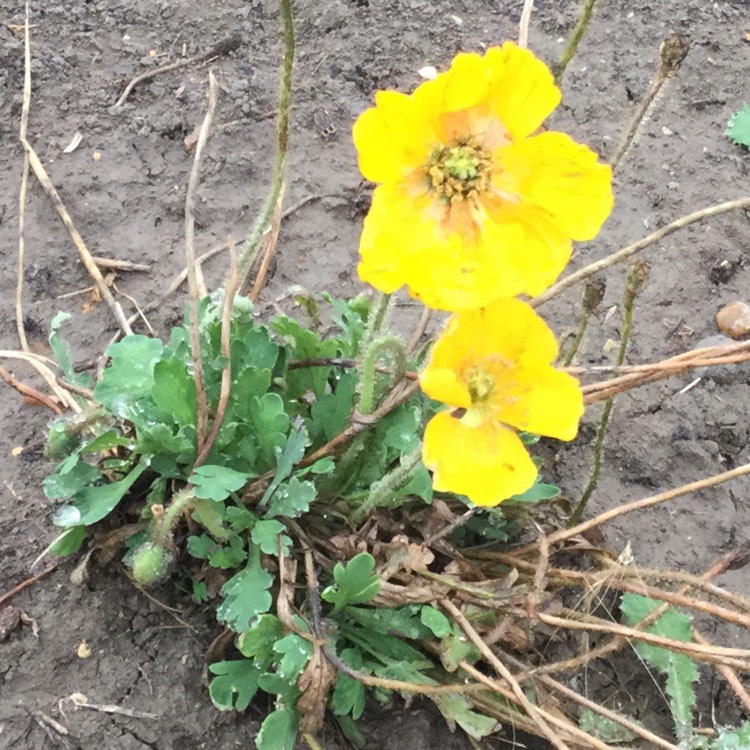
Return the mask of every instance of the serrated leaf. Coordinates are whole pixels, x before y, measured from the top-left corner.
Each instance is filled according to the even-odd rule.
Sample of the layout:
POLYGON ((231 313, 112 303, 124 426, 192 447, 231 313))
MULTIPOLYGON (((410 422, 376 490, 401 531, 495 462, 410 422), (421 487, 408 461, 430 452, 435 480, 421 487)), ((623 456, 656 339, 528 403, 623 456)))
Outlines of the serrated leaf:
POLYGON ((455 672, 458 668, 460 663, 465 660, 471 663, 476 662, 480 655, 478 651, 466 638, 465 634, 457 626, 453 626, 452 631, 441 643, 439 652, 442 665, 449 672, 455 672))
POLYGON ((240 635, 237 641, 237 648, 243 655, 251 659, 263 669, 267 668, 275 657, 274 646, 283 636, 283 627, 280 620, 273 614, 261 614, 253 623, 250 628, 240 635))
POLYGON ((295 518, 307 512, 316 495, 315 485, 309 481, 301 481, 296 477, 292 477, 289 481, 280 485, 276 491, 265 514, 267 518, 282 516, 290 518, 295 518))
POLYGON ((195 496, 200 499, 205 499, 219 502, 228 498, 232 493, 240 490, 254 474, 239 472, 223 466, 213 465, 203 465, 195 469, 189 480, 194 486, 195 496))
POLYGON ((335 612, 348 604, 355 604, 367 602, 378 594, 380 590, 380 578, 373 573, 375 562, 374 558, 368 553, 360 553, 351 559, 346 566, 339 563, 335 565, 333 573, 335 583, 324 590, 321 597, 326 601, 333 604, 335 612))
POLYGON ((636 735, 628 729, 606 717, 596 713, 588 709, 584 709, 581 713, 579 719, 579 728, 608 744, 624 744, 636 739, 636 735))
POLYGON ((299 718, 296 712, 288 709, 284 709, 275 711, 266 717, 256 739, 257 750, 293 750, 298 732, 299 718))
POLYGON ((405 638, 416 639, 428 637, 430 631, 421 621, 419 606, 406 606, 394 608, 379 608, 375 609, 349 606, 347 613, 362 626, 378 633, 392 635, 405 638))
POLYGON ((286 444, 290 425, 290 420, 281 397, 276 393, 267 393, 262 396, 251 399, 250 404, 251 420, 257 445, 259 466, 265 467, 272 466, 276 458, 276 450, 286 444))
POLYGON ((251 660, 245 659, 244 660, 222 661, 209 665, 209 670, 214 676, 209 685, 209 693, 212 701, 217 708, 222 711, 231 710, 242 711, 247 708, 258 689, 258 681, 261 671, 251 660))
POLYGON ((77 373, 74 368, 68 345, 60 333, 60 329, 64 323, 71 319, 71 314, 66 312, 60 311, 53 318, 50 325, 49 343, 59 366, 66 379, 71 383, 84 387, 91 387, 92 377, 87 373, 77 373))
POLYGON ((151 396, 156 405, 161 411, 163 416, 171 418, 179 426, 195 425, 197 416, 195 381, 191 376, 185 364, 174 359, 157 361, 153 373, 153 385, 151 391, 151 396))
POLYGON ((209 553, 208 557, 208 561, 211 566, 222 569, 231 569, 238 568, 245 560, 247 556, 242 539, 236 535, 229 538, 229 545, 225 545, 209 553))
POLYGON ((420 617, 422 623, 431 630, 434 635, 438 638, 442 638, 448 636, 451 631, 451 624, 447 617, 439 610, 429 605, 426 605, 421 608, 420 617))
POLYGON ((463 695, 448 694, 446 695, 433 695, 431 698, 451 727, 457 724, 470 736, 476 740, 480 740, 492 734, 498 727, 497 720, 472 710, 470 702, 463 695))
MULTIPOLYGON (((286 528, 282 523, 274 519, 263 519, 258 521, 253 528, 251 534, 251 541, 258 546, 264 554, 275 555, 279 555, 279 536, 286 528)), ((286 550, 291 545, 291 541, 287 536, 282 536, 281 541, 286 550)))
POLYGON ((345 429, 351 416, 357 379, 355 373, 347 372, 340 377, 333 392, 321 395, 312 406, 310 412, 310 435, 314 442, 322 438, 327 441, 331 440, 345 429))
POLYGON ((212 538, 205 534, 189 536, 187 542, 187 548, 190 555, 197 559, 204 560, 208 558, 210 552, 216 548, 216 543, 212 538))
POLYGON ((294 684, 312 655, 313 645, 310 641, 295 633, 291 633, 274 643, 273 650, 280 658, 277 667, 277 674, 287 682, 294 684))
POLYGON ((741 109, 730 117, 725 133, 735 144, 744 146, 750 149, 750 106, 745 102, 741 109))
POLYGON ((87 453, 95 453, 110 450, 117 447, 126 447, 131 448, 133 445, 133 440, 120 435, 116 430, 110 429, 100 435, 84 445, 80 450, 80 454, 87 453))
MULTIPOLYGON (((637 643, 634 648, 641 658, 666 675, 667 679, 665 687, 669 700, 678 740, 685 742, 689 741, 693 733, 692 724, 696 698, 692 684, 698 680, 698 672, 695 664, 689 656, 646 643, 637 643)), ((667 638, 686 642, 692 640, 692 623, 690 617, 671 607, 657 619, 647 632, 667 638)), ((626 592, 621 599, 621 610, 628 624, 632 626, 642 620, 663 604, 663 602, 626 592)))
POLYGON ((294 466, 303 458, 306 448, 311 443, 305 429, 293 430, 282 448, 275 447, 274 451, 275 455, 276 471, 273 479, 266 490, 259 504, 261 507, 267 504, 280 484, 291 474, 294 466))
POLYGON ((162 355, 163 345, 159 339, 151 338, 141 335, 129 335, 109 347, 106 352, 112 361, 104 371, 102 377, 94 389, 94 396, 97 401, 120 417, 133 419, 136 402, 149 396, 153 385, 153 373, 156 363, 162 355))
POLYGON ((69 556, 78 550, 81 546, 86 537, 86 531, 84 526, 75 526, 65 530, 56 538, 48 548, 49 554, 59 557, 69 556))
POLYGON ((217 610, 217 619, 237 632, 241 632, 247 629, 250 621, 258 615, 268 611, 273 602, 270 590, 274 580, 273 576, 262 567, 260 560, 260 550, 256 548, 252 551, 248 565, 236 574, 224 584, 221 590, 224 600, 217 610))
POLYGON ((105 517, 115 508, 148 466, 146 462, 141 462, 126 475, 123 479, 109 484, 92 487, 85 487, 76 494, 72 505, 63 506, 56 514, 53 520, 55 524, 62 527, 87 526, 96 523, 105 517))
POLYGON ((715 741, 715 744, 711 746, 711 750, 750 750, 750 722, 744 722, 736 731, 726 727, 718 727, 718 736, 715 741))
MULTIPOLYGON (((362 683, 347 675, 340 672, 332 693, 330 703, 332 709, 338 716, 350 715, 355 720, 359 719, 364 711, 366 695, 365 688, 362 683)), ((353 648, 346 648, 339 654, 339 658, 346 664, 354 670, 361 671, 363 667, 363 660, 360 650, 353 648)))

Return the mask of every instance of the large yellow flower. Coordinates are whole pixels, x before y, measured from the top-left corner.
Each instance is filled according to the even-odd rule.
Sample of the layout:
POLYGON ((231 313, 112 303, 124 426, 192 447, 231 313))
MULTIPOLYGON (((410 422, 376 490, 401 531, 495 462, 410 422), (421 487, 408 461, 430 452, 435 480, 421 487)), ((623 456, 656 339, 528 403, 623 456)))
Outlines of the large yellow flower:
POLYGON ((454 315, 435 345, 429 363, 420 377, 421 387, 428 396, 454 408, 439 413, 431 419, 424 432, 424 462, 433 472, 434 489, 466 495, 476 505, 495 505, 530 488, 536 480, 537 470, 515 429, 570 441, 576 436, 584 403, 578 381, 551 366, 559 351, 554 334, 528 304, 515 299, 503 299, 485 308, 454 315))
POLYGON ((457 55, 448 71, 418 86, 411 96, 390 90, 376 93, 376 106, 361 114, 352 131, 363 176, 378 184, 361 238, 359 274, 362 280, 389 294, 406 283, 411 293, 429 306, 453 311, 478 308, 498 299, 522 294, 537 295, 554 282, 571 256, 571 240, 591 240, 612 209, 611 172, 590 149, 555 131, 532 135, 559 103, 561 95, 547 67, 530 52, 507 42, 500 48, 492 48, 483 55, 464 53, 457 55))

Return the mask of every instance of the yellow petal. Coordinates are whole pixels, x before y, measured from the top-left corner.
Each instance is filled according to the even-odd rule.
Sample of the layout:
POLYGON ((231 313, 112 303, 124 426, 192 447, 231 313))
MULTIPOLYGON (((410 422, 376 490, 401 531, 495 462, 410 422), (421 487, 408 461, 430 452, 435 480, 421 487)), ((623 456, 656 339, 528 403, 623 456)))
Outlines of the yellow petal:
POLYGON ((473 367, 481 363, 492 367, 493 363, 504 369, 517 366, 534 367, 549 366, 558 355, 558 347, 553 333, 542 319, 528 304, 516 299, 503 299, 479 310, 457 313, 452 317, 434 345, 428 364, 421 376, 423 387, 430 397, 455 406, 466 406, 466 404, 445 399, 438 387, 432 393, 424 386, 432 387, 434 381, 442 385, 448 381, 443 374, 437 380, 432 372, 452 371, 459 379, 466 378, 473 367))
POLYGON ((426 466, 433 471, 433 485, 436 490, 466 495, 476 505, 493 506, 515 495, 523 493, 534 484, 537 474, 537 469, 518 436, 510 430, 492 422, 485 422, 479 427, 467 426, 447 412, 441 412, 431 419, 425 430, 423 455, 426 466))
POLYGON ((571 238, 580 241, 590 240, 596 235, 611 211, 613 204, 611 167, 599 163, 597 155, 586 146, 579 144, 563 133, 547 132, 497 149, 492 156, 497 170, 493 176, 493 187, 501 193, 517 197, 522 204, 536 207, 542 215, 571 238))
POLYGON ((583 397, 578 380, 549 366, 519 367, 512 375, 514 382, 502 390, 498 389, 497 408, 494 414, 501 421, 524 431, 568 441, 576 438, 580 419, 584 411, 583 397))
POLYGON ((471 396, 466 383, 454 369, 429 366, 420 374, 420 385, 425 394, 432 399, 438 401, 455 408, 469 408, 471 404, 471 396))
POLYGON ((535 297, 554 283, 569 260, 572 252, 571 240, 542 217, 532 225, 529 213, 517 208, 510 210, 502 208, 496 213, 482 215, 477 234, 469 235, 445 228, 423 226, 416 239, 424 248, 424 255, 418 256, 421 267, 410 284, 410 292, 429 307, 451 311, 469 310, 488 305, 495 300, 525 294, 535 297))
POLYGON ((551 113, 560 102, 561 95, 547 66, 527 49, 523 49, 511 42, 507 42, 500 48, 491 48, 486 54, 484 59, 491 70, 491 84, 487 90, 487 108, 501 120, 513 140, 523 138, 534 132, 551 113))
POLYGON ((367 110, 358 118, 353 127, 353 139, 358 152, 360 169, 364 177, 374 182, 395 182, 407 176, 415 169, 426 164, 432 151, 438 143, 434 125, 437 114, 415 101, 413 97, 394 91, 381 91, 376 94, 376 106, 367 110))
POLYGON ((420 252, 422 241, 419 229, 428 220, 423 215, 429 207, 429 199, 423 200, 411 197, 400 185, 385 184, 377 187, 373 193, 372 204, 364 223, 360 243, 360 263, 358 267, 360 279, 385 293, 392 293, 409 281, 409 270, 419 266, 419 260, 412 257, 420 252))

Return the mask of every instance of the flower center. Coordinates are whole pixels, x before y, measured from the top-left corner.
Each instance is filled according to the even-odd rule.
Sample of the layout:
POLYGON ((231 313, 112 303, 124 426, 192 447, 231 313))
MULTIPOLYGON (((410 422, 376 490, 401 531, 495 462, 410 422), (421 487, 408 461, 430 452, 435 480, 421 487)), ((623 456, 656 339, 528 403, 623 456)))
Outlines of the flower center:
POLYGON ((454 145, 436 149, 431 158, 427 172, 431 189, 440 197, 447 201, 458 202, 476 197, 490 186, 491 158, 480 146, 477 138, 459 139, 454 145))
POLYGON ((486 403, 492 395, 496 385, 495 376, 481 365, 477 365, 470 370, 467 380, 469 392, 471 397, 472 405, 480 405, 486 403))

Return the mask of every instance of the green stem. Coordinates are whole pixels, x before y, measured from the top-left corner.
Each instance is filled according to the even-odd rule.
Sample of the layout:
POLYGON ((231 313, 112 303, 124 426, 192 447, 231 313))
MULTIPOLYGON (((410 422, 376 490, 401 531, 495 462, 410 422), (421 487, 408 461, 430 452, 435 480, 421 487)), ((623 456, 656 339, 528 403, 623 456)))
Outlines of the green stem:
POLYGON ((555 76, 555 82, 559 85, 563 75, 568 65, 576 54, 578 46, 586 31, 590 20, 592 16, 596 0, 584 0, 579 18, 569 38, 560 60, 554 68, 555 76))
POLYGON ((584 311, 581 316, 579 325, 569 349, 566 353, 563 359, 563 366, 566 367, 570 366, 579 349, 588 326, 589 318, 590 316, 584 311))
POLYGON ((357 508, 352 517, 353 522, 357 523, 366 517, 371 512, 379 507, 392 505, 392 495, 409 481, 415 469, 422 459, 422 449, 421 445, 411 453, 401 457, 399 465, 387 474, 383 478, 372 484, 369 494, 363 503, 357 508))
POLYGON ((355 358, 362 350, 366 350, 369 345, 372 341, 381 331, 385 323, 390 307, 392 296, 378 292, 369 311, 365 328, 359 347, 358 351, 354 353, 355 358))
POLYGON ((171 535, 173 530, 181 516, 190 509, 196 498, 192 487, 188 487, 174 494, 172 501, 166 510, 163 516, 156 524, 152 537, 154 544, 165 547, 171 535))
POLYGON ((259 250, 264 235, 271 223, 274 212, 282 191, 289 143, 289 129, 292 93, 292 73, 295 54, 295 39, 292 6, 292 0, 280 0, 284 54, 282 66, 276 134, 276 150, 273 167, 271 185, 260 212, 247 239, 240 250, 238 264, 240 284, 239 289, 241 294, 259 250))
MULTIPOLYGON (((630 338, 632 334, 635 301, 645 286, 650 268, 646 263, 640 261, 635 263, 630 267, 626 281, 623 304, 623 329, 616 363, 618 367, 623 365, 630 338)), ((606 401, 596 433, 592 467, 588 482, 575 508, 568 521, 568 528, 575 526, 579 521, 599 481, 603 460, 603 452, 606 433, 614 402, 614 396, 606 401)))
POLYGON ((390 353, 394 361, 394 371, 393 382, 395 383, 401 380, 405 372, 407 363, 403 341, 396 336, 385 336, 373 341, 368 347, 361 366, 360 383, 359 412, 364 415, 371 414, 377 404, 377 399, 375 394, 377 377, 376 366, 381 356, 386 353, 390 353))

